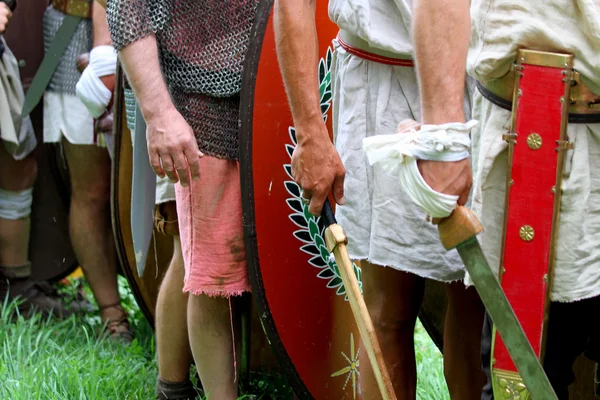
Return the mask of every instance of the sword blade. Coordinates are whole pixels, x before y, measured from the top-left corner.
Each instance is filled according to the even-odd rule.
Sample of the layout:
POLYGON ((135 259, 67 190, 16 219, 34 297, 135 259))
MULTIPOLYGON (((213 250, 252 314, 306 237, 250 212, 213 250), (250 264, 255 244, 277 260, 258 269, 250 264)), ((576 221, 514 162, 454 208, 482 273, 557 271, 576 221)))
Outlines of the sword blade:
POLYGON ((477 239, 474 235, 473 237, 460 244, 456 248, 467 269, 483 303, 495 324, 498 331, 529 392, 534 400, 558 400, 556 395, 537 357, 499 283, 489 266, 477 239))
POLYGON ((156 187, 156 176, 150 164, 146 140, 146 123, 138 105, 136 111, 134 135, 133 158, 133 171, 131 205, 131 224, 134 252, 138 274, 142 278, 145 269, 149 247, 154 227, 154 219, 153 214, 155 205, 156 187))

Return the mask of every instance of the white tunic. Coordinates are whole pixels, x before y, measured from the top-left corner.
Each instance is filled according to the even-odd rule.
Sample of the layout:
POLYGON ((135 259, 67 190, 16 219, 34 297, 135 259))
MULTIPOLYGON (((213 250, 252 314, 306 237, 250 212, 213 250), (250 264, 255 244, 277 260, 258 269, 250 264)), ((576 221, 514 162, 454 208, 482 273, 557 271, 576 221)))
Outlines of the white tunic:
POLYGON ((411 23, 411 0, 329 0, 329 18, 343 30, 351 32, 374 48, 395 53, 401 56, 411 56, 413 47, 410 39, 411 23))
MULTIPOLYGON (((346 168, 345 189, 346 205, 336 207, 336 217, 349 237, 348 249, 351 257, 443 282, 459 280, 464 277, 464 267, 456 251, 447 252, 441 245, 436 227, 426 222, 426 215, 404 193, 397 176, 387 173, 378 166, 369 166, 362 144, 363 139, 370 136, 395 133, 397 125, 406 118, 420 120, 420 101, 415 68, 386 65, 362 59, 347 52, 334 41, 335 50, 332 71, 333 93, 333 127, 336 147, 346 168)), ((410 58, 412 54, 410 1, 394 0, 329 0, 329 17, 343 30, 363 41, 372 49, 392 53, 400 58, 410 58)))
MULTIPOLYGON (((547 51, 568 52, 575 55, 575 67, 580 71, 586 85, 600 95, 600 3, 596 0, 554 0, 550 1, 488 0, 474 0, 472 4, 472 34, 467 66, 470 74, 480 80, 498 78, 507 73, 516 56, 516 50, 520 47, 547 51)), ((574 143, 574 149, 568 152, 563 178, 561 207, 554 281, 551 296, 552 301, 570 302, 600 295, 600 124, 568 124, 568 135, 574 143)), ((472 117, 481 123, 472 133, 473 144, 472 157, 474 180, 472 208, 481 219, 486 230, 479 238, 491 268, 498 272, 501 248, 507 157, 507 144, 501 138, 509 127, 511 113, 494 105, 475 92, 472 117)))
POLYGON ((527 1, 519 0, 472 0, 471 10, 472 20, 471 45, 467 63, 468 73, 480 81, 501 77, 507 73, 515 59, 517 49, 521 47, 529 49, 572 53, 575 57, 575 68, 580 71, 584 83, 593 91, 600 94, 600 0, 554 0, 550 1, 534 0, 527 1))

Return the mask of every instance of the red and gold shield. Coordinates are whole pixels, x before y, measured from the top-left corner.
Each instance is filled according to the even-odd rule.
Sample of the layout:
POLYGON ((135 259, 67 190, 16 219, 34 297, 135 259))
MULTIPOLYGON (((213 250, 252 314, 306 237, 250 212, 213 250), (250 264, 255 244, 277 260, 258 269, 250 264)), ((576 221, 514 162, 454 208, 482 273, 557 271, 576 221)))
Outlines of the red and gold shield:
MULTIPOLYGON (((277 60, 273 27, 272 0, 261 2, 253 36, 246 60, 242 98, 242 122, 240 136, 240 155, 247 251, 254 298, 258 305, 263 326, 282 367, 288 375, 297 395, 303 398, 330 399, 360 399, 358 384, 359 336, 337 266, 326 248, 323 236, 323 227, 318 218, 312 217, 299 199, 300 189, 292 179, 290 161, 296 142, 295 131, 277 60)), ((337 27, 328 18, 326 2, 319 2, 316 11, 320 61, 314 77, 319 80, 321 95, 321 110, 330 130, 332 41, 337 33, 337 27)), ((360 280, 360 269, 355 266, 355 270, 360 280)))

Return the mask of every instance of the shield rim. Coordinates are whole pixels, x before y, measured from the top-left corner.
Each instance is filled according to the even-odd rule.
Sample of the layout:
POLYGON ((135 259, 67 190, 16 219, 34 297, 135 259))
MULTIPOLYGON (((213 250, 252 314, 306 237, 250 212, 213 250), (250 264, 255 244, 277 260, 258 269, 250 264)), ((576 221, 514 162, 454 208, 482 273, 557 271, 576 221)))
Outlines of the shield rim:
POLYGON ((120 155, 121 147, 121 133, 123 128, 122 113, 124 110, 124 73, 120 62, 118 62, 116 72, 113 127, 114 142, 113 157, 111 161, 111 191, 110 196, 112 229, 115 242, 120 271, 124 275, 128 282, 130 288, 138 306, 153 330, 155 326, 154 317, 145 302, 137 284, 132 284, 135 280, 134 273, 128 260, 123 235, 120 228, 121 222, 118 210, 120 209, 118 184, 120 169, 118 153, 120 155))
POLYGON ((262 53, 264 37, 272 13, 274 0, 260 0, 257 9, 244 64, 240 102, 239 154, 244 228, 244 238, 249 276, 255 305, 258 309, 262 326, 281 369, 286 376, 296 396, 301 399, 314 399, 298 373, 278 333, 267 299, 262 277, 258 255, 258 245, 256 233, 254 198, 254 187, 252 165, 252 145, 254 102, 256 79, 262 53))

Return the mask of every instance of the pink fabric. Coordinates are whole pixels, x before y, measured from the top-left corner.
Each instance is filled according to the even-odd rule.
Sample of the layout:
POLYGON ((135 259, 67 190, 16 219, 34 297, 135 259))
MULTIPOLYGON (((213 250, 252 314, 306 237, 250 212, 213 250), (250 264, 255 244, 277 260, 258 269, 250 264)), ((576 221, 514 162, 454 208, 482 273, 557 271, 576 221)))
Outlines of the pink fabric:
POLYGON ((197 295, 202 294, 227 297, 241 294, 250 290, 245 253, 243 230, 239 165, 237 161, 227 160, 205 156, 200 159, 201 178, 189 187, 183 187, 179 184, 175 185, 180 234, 185 267, 184 291, 197 295))

